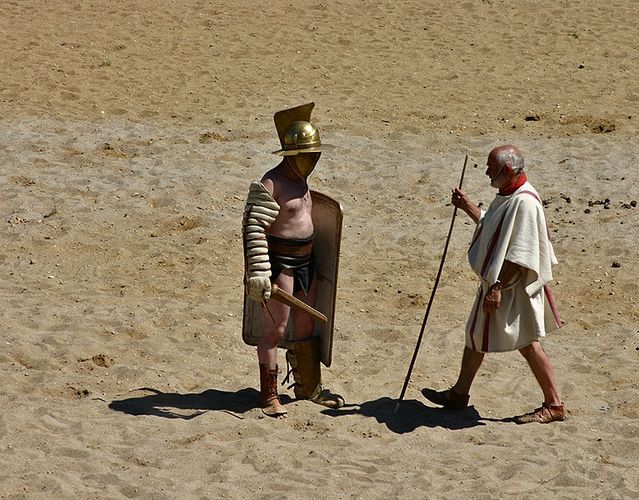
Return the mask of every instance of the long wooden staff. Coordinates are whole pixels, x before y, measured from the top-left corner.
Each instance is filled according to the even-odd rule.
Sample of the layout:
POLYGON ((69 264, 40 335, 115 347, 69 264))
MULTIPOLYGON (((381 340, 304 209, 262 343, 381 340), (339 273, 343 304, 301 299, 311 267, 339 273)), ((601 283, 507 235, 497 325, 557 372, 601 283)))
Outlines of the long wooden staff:
MULTIPOLYGON (((410 378, 418 353, 429 315, 430 311, 442 272, 447 252, 453 229, 455 219, 457 211, 457 207, 455 205, 449 230, 444 249, 439 268, 425 314, 417 342, 403 386, 399 399, 395 407, 394 411, 396 414, 403 399, 409 382, 410 378)), ((459 189, 461 189, 468 159, 468 155, 466 154, 459 184, 459 189)))

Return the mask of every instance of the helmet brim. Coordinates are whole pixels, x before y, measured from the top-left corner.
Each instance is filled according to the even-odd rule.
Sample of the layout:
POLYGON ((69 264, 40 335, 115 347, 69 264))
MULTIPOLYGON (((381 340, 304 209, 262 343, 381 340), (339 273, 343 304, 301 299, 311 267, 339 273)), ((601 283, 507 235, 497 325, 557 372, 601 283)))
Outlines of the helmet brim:
POLYGON ((295 149, 280 149, 271 153, 280 156, 293 156, 304 153, 313 153, 332 150, 336 146, 329 144, 323 144, 307 148, 295 149))

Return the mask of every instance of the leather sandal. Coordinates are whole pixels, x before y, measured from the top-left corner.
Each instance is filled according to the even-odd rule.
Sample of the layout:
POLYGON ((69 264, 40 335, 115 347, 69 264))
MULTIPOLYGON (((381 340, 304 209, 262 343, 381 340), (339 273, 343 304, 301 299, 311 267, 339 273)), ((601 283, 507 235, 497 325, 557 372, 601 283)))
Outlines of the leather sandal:
POLYGON ((537 408, 532 412, 516 417, 514 421, 518 424, 531 423, 550 423, 556 421, 564 421, 566 417, 565 409, 563 404, 559 405, 551 405, 544 402, 541 407, 537 408))
POLYGON ((329 389, 325 388, 320 384, 316 393, 311 397, 309 399, 314 402, 321 405, 331 408, 336 409, 342 407, 345 403, 344 399, 341 395, 331 392, 329 389))

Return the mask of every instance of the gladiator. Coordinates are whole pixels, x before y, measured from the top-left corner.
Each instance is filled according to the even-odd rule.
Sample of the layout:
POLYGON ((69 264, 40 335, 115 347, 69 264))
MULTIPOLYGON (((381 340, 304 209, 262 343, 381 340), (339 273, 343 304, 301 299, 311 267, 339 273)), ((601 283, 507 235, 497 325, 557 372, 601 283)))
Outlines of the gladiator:
POLYGON ((329 197, 309 189, 308 178, 316 166, 322 153, 333 147, 321 142, 319 130, 310 120, 313 103, 276 112, 274 119, 281 148, 272 153, 282 158, 279 164, 266 172, 260 180, 251 183, 245 207, 242 228, 245 263, 243 337, 246 343, 257 347, 260 378, 260 402, 264 415, 284 419, 288 413, 278 394, 278 347, 286 350, 287 373, 285 380, 292 374, 294 393, 297 400, 307 400, 331 408, 339 408, 345 400, 322 385, 320 362, 330 367, 339 244, 341 236, 341 206, 329 197), (308 310, 317 312, 314 318, 308 310))

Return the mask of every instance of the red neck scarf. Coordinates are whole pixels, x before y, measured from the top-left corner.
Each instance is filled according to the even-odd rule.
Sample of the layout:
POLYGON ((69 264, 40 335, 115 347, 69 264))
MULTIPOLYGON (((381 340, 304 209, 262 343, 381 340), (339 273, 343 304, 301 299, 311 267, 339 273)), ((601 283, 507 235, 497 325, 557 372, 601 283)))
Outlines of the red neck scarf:
POLYGON ((499 194, 503 196, 507 196, 512 194, 518 189, 525 183, 527 182, 527 178, 526 173, 522 172, 517 179, 511 182, 511 183, 499 190, 499 194))

